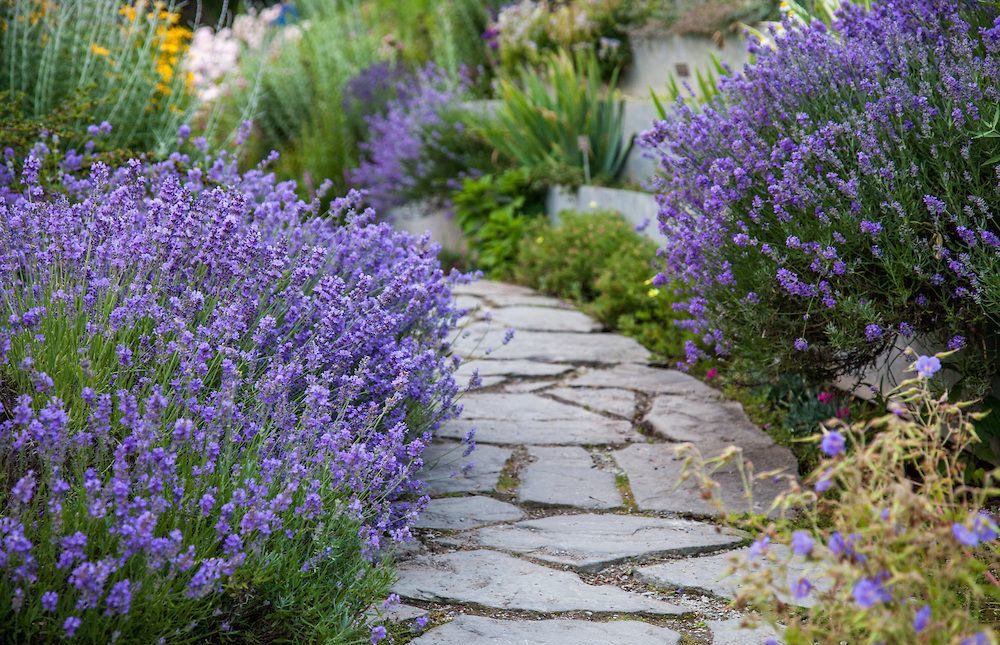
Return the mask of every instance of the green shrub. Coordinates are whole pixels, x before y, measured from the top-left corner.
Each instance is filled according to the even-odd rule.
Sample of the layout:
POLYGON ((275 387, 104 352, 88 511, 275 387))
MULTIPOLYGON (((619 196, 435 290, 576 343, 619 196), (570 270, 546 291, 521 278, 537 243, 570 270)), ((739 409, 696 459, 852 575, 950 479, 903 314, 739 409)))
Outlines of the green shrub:
POLYGON ((562 212, 560 226, 537 223, 521 243, 513 276, 518 281, 548 293, 573 300, 607 326, 634 337, 659 356, 674 358, 682 355, 685 334, 674 326, 672 304, 675 296, 670 289, 653 287, 651 279, 655 273, 656 243, 636 232, 633 226, 618 214, 610 212, 580 213, 562 212))
POLYGON ((110 145, 165 152, 175 143, 178 126, 191 119, 198 106, 188 94, 186 74, 182 70, 183 59, 192 31, 180 24, 174 1, 134 8, 117 0, 92 0, 73 2, 44 2, 40 0, 11 0, 0 4, 0 91, 23 97, 20 105, 27 118, 43 120, 72 101, 88 101, 87 113, 77 113, 71 127, 82 132, 90 124, 106 121, 114 124, 110 145))
POLYGON ((581 172, 586 183, 612 181, 620 174, 631 148, 631 142, 625 142, 623 134, 623 102, 615 90, 615 74, 606 88, 602 82, 597 61, 593 55, 579 54, 574 58, 563 52, 548 57, 541 73, 527 66, 521 69, 518 81, 501 80, 498 91, 501 105, 490 124, 484 128, 484 134, 493 147, 522 166, 535 169, 572 168, 581 172))
MULTIPOLYGON (((762 530, 747 557, 735 559, 734 570, 745 578, 735 601, 736 607, 758 609, 771 624, 782 624, 782 641, 790 645, 856 643, 995 644, 994 621, 1000 590, 997 578, 1000 549, 996 513, 987 506, 1000 492, 995 485, 1000 469, 988 474, 982 487, 964 486, 965 464, 961 455, 978 441, 968 403, 951 403, 929 384, 947 354, 917 358, 918 377, 904 382, 890 405, 891 413, 867 423, 830 422, 817 439, 824 457, 804 486, 793 480, 787 493, 777 499, 771 509, 795 521, 755 518, 749 525, 762 530), (803 611, 788 602, 792 598, 815 603, 803 611), (776 544, 789 544, 788 552, 774 548, 776 544)), ((718 500, 710 473, 724 463, 741 462, 738 448, 706 461, 687 446, 687 466, 711 497, 718 500)), ((772 473, 758 473, 759 479, 774 477, 772 473)))
POLYGON ((518 168, 495 175, 488 175, 464 180, 461 189, 452 195, 452 199, 457 223, 467 238, 471 264, 494 278, 505 278, 514 267, 521 241, 527 232, 530 221, 543 214, 544 185, 527 169, 518 168))

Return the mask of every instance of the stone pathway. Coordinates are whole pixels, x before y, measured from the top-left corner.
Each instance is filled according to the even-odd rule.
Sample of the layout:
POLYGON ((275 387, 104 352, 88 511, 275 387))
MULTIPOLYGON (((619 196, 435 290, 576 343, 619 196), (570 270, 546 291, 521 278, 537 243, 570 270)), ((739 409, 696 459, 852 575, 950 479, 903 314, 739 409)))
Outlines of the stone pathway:
MULTIPOLYGON (((483 386, 463 397, 463 417, 446 425, 426 454, 425 480, 433 500, 417 526, 421 542, 400 556, 399 578, 393 589, 405 602, 392 613, 396 620, 430 619, 425 632, 413 624, 414 643, 422 645, 522 644, 533 643, 554 645, 664 643, 735 645, 761 643, 774 635, 767 629, 741 630, 741 617, 726 605, 737 589, 734 580, 725 580, 729 557, 750 541, 745 533, 717 525, 714 509, 691 483, 677 485, 683 462, 673 454, 678 443, 692 442, 710 457, 731 444, 740 445, 757 470, 796 470, 793 455, 749 422, 739 405, 722 399, 717 391, 683 373, 648 366, 650 354, 634 340, 601 331, 599 324, 564 303, 519 286, 483 281, 456 289, 460 306, 470 308, 469 321, 454 350, 466 359, 458 374, 466 380, 477 369, 483 386), (475 428, 476 451, 464 458, 461 438, 475 428), (506 328, 516 329, 513 341, 503 345, 506 328)), ((747 509, 738 472, 720 472, 721 496, 731 510, 747 509)), ((779 489, 755 488, 755 511, 765 511, 779 489)))

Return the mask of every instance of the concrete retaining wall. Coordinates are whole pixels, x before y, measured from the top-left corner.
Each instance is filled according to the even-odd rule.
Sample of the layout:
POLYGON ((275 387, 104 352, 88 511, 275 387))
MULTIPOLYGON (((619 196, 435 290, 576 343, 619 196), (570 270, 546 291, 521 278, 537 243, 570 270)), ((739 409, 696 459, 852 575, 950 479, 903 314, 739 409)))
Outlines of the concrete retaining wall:
POLYGON ((628 221, 641 228, 643 233, 660 244, 664 240, 657 227, 656 218, 658 207, 653 195, 641 192, 595 186, 582 186, 575 190, 562 187, 554 187, 549 190, 546 200, 546 213, 554 224, 559 224, 559 213, 566 210, 571 210, 580 212, 617 211, 628 221))

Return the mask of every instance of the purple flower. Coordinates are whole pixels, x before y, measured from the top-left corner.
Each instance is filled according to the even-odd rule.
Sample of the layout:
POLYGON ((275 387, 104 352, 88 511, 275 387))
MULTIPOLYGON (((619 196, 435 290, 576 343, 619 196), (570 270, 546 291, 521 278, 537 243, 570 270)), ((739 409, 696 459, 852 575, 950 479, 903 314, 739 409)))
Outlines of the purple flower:
POLYGON ((915 615, 912 624, 916 633, 921 633, 927 627, 932 615, 931 606, 926 604, 918 610, 915 615))
POLYGON ((882 226, 881 223, 868 220, 862 220, 860 223, 860 230, 861 232, 874 237, 880 234, 882 230, 882 226))
POLYGON ((46 591, 41 598, 42 608, 49 612, 55 612, 58 604, 58 593, 53 591, 46 591))
POLYGON ((795 598, 800 600, 808 596, 813 588, 813 586, 807 578, 801 577, 796 583, 792 591, 795 598))
POLYGON ((969 547, 976 547, 983 543, 989 542, 997 539, 1000 530, 996 522, 990 516, 983 512, 979 512, 972 520, 971 527, 967 524, 955 523, 951 526, 953 535, 958 542, 969 547))
POLYGON ((371 629, 371 636, 370 641, 372 645, 375 645, 386 638, 387 634, 387 629, 383 626, 376 626, 371 629))
POLYGON ((889 602, 892 600, 891 594, 886 590, 881 581, 870 578, 862 578, 853 585, 852 594, 857 604, 861 607, 867 609, 874 607, 877 604, 889 602))
POLYGON ((990 640, 988 636, 985 632, 977 632, 977 633, 962 640, 960 645, 990 645, 990 640))
POLYGON ((809 556, 812 552, 814 548, 814 541, 809 532, 802 530, 793 531, 791 542, 793 551, 796 555, 805 556, 809 556))
POLYGON ((794 346, 797 351, 805 351, 809 348, 809 344, 805 339, 800 337, 794 341, 794 346))
POLYGON ((67 638, 73 638, 77 630, 82 625, 82 620, 76 616, 70 616, 65 619, 63 626, 64 631, 67 638))
POLYGON ((875 323, 871 323, 865 327, 865 338, 870 342, 874 342, 882 337, 883 333, 881 326, 875 323))
POLYGON ((749 548, 749 558, 752 560, 759 558, 767 552, 771 541, 769 536, 764 536, 754 541, 749 548))
POLYGON ((947 346, 949 350, 954 351, 962 349, 966 344, 967 341, 965 337, 961 335, 954 335, 948 342, 947 346))
POLYGON ((33 496, 36 484, 34 474, 34 470, 28 470, 26 475, 25 475, 17 481, 11 492, 12 496, 18 501, 23 504, 29 504, 33 496))
POLYGON ((838 430, 825 433, 821 441, 821 448, 825 455, 832 457, 844 453, 846 442, 844 437, 838 430))
POLYGON ((926 356, 922 355, 915 361, 914 366, 916 369, 919 376, 928 379, 934 376, 941 368, 941 361, 935 356, 926 356))

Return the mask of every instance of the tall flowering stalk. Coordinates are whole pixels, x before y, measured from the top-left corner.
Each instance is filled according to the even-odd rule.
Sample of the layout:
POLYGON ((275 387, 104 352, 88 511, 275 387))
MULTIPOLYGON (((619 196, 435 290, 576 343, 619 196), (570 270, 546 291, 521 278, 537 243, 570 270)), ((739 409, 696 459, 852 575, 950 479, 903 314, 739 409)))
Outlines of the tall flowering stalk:
POLYGON ((457 316, 432 244, 375 223, 373 211, 358 211, 359 194, 333 201, 329 217, 318 217, 319 203, 296 199, 294 182, 280 182, 260 168, 241 175, 225 153, 197 166, 179 152, 160 164, 135 161, 114 169, 97 162, 86 176, 67 176, 52 192, 38 184, 36 157, 9 166, 0 200, 0 606, 5 633, 26 640, 79 636, 94 641, 205 637, 228 627, 215 613, 228 606, 223 592, 232 583, 252 598, 256 585, 317 585, 360 612, 369 598, 350 596, 365 572, 345 535, 373 558, 387 543, 409 539, 409 527, 424 502, 414 475, 435 424, 455 413, 453 363, 442 354, 457 316))
MULTIPOLYGON (((750 523, 759 535, 744 557, 734 559, 733 571, 743 580, 735 605, 759 610, 769 622, 782 625, 782 641, 789 645, 836 644, 844 642, 985 645, 996 644, 995 609, 1000 598, 1000 518, 991 503, 1000 493, 997 483, 1000 469, 987 473, 981 486, 971 485, 972 478, 960 455, 979 441, 972 423, 982 414, 970 412, 971 403, 952 403, 932 392, 931 381, 940 370, 945 354, 918 357, 911 369, 916 375, 899 386, 888 414, 869 423, 850 424, 832 419, 817 438, 823 456, 818 467, 803 485, 795 481, 773 506, 792 521, 769 522, 760 517, 750 523)), ((709 492, 713 487, 710 472, 723 462, 741 459, 737 450, 722 458, 704 461, 692 450, 687 463, 709 492)))
MULTIPOLYGON (((997 139, 988 137, 1000 95, 1000 18, 991 3, 938 0, 880 0, 868 10, 849 2, 839 8, 832 32, 820 19, 807 24, 789 16, 767 44, 754 47, 756 63, 721 81, 720 97, 700 111, 682 105, 643 136, 645 144, 661 152, 660 227, 667 239, 663 280, 682 279, 692 296, 684 308, 704 345, 724 354, 734 347, 760 364, 802 367, 824 376, 856 370, 886 350, 898 335, 929 334, 944 344, 968 345, 966 373, 982 377, 993 365, 987 342, 997 329, 985 300, 991 297, 1000 242, 996 208, 1000 194, 997 139)), ((701 352, 691 345, 689 359, 695 360, 701 352)))

